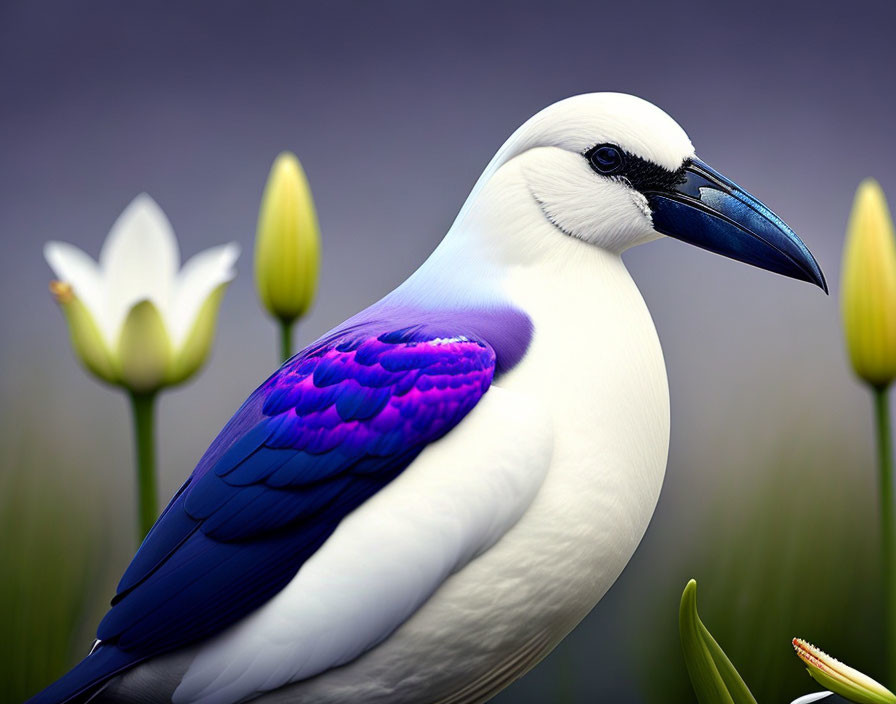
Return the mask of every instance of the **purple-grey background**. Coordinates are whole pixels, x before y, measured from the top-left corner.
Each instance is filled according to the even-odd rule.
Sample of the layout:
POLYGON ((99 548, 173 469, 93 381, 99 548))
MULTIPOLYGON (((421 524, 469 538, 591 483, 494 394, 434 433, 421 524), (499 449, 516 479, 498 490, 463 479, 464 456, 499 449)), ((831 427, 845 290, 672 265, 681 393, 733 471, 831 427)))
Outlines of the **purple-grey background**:
POLYGON ((307 171, 319 213, 323 242, 321 282, 316 306, 300 327, 299 342, 306 343, 403 280, 437 244, 485 163, 517 125, 545 105, 572 94, 602 90, 632 92, 660 105, 685 127, 702 158, 767 202, 805 239, 827 275, 833 295, 827 299, 818 290, 666 240, 631 251, 625 258, 655 317, 669 368, 673 417, 669 471, 657 515, 633 564, 581 628, 533 674, 498 699, 501 703, 551 701, 561 680, 571 701, 638 701, 645 670, 632 653, 632 633, 675 630, 674 600, 664 621, 639 622, 652 608, 649 585, 673 575, 675 593, 690 575, 686 547, 754 481, 752 473, 783 446, 804 446, 824 457, 837 449, 857 462, 833 469, 871 493, 869 400, 847 371, 837 312, 839 255, 851 199, 859 179, 873 174, 892 195, 896 190, 895 6, 891 3, 685 2, 454 2, 2 2, 0 14, 0 403, 6 428, 0 477, 17 472, 16 447, 38 433, 52 476, 72 480, 70 464, 77 457, 74 500, 95 501, 112 535, 111 571, 121 571, 129 553, 133 482, 126 403, 82 374, 69 348, 63 322, 46 289, 50 276, 40 251, 46 239, 70 240, 95 256, 113 220, 136 193, 148 191, 173 222, 185 257, 214 244, 237 240, 243 247, 239 276, 225 298, 213 360, 194 384, 163 396, 161 410, 161 493, 170 496, 230 414, 275 364, 274 328, 257 307, 251 277, 252 243, 260 193, 272 160, 283 148, 296 151, 307 171))

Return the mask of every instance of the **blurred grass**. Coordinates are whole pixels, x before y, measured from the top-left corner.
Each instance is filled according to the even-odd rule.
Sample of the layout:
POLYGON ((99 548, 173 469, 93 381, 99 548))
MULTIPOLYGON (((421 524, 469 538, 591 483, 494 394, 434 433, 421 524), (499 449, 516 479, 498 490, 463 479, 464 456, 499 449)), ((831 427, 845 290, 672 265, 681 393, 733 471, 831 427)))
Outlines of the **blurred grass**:
POLYGON ((103 590, 98 588, 103 566, 101 520, 93 508, 97 493, 86 488, 76 458, 66 467, 49 459, 58 453, 42 438, 27 431, 13 439, 5 432, 3 471, 0 475, 0 563, 3 573, 0 582, 0 703, 19 703, 59 676, 86 653, 91 643, 92 622, 103 590))
POLYGON ((791 441, 781 444, 768 463, 759 463, 756 457, 744 458, 718 470, 747 481, 720 482, 714 495, 694 490, 695 509, 705 513, 700 530, 671 550, 672 556, 660 562, 646 593, 654 594, 637 618, 639 636, 630 643, 631 657, 639 664, 645 700, 659 704, 694 701, 681 654, 675 622, 678 599, 688 578, 695 577, 700 585, 700 616, 738 669, 760 704, 785 702, 820 687, 811 681, 793 654, 790 641, 795 635, 807 639, 878 679, 883 670, 879 550, 870 459, 849 447, 829 447, 824 439, 793 432, 789 437, 802 439, 796 448, 791 441))

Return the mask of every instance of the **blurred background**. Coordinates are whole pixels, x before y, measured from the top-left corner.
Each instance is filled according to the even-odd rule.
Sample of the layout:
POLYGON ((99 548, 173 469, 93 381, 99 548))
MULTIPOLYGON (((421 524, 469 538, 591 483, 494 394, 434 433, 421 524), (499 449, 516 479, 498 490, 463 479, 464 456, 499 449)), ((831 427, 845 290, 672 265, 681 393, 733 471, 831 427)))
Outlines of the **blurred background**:
POLYGON ((698 579, 701 615, 762 703, 784 702, 815 688, 789 648, 792 635, 809 638, 871 675, 882 674, 871 399, 850 374, 841 339, 836 295, 843 234, 855 186, 871 175, 896 199, 893 3, 750 3, 393 2, 4 2, 0 7, 0 414, 0 702, 18 702, 80 658, 132 552, 135 517, 130 421, 124 396, 104 389, 80 370, 46 283, 52 278, 40 252, 46 239, 70 240, 95 256, 116 215, 141 191, 151 193, 172 220, 185 258, 211 245, 234 240, 244 247, 238 277, 225 297, 212 362, 193 384, 163 395, 160 406, 160 483, 164 500, 177 489, 222 424, 277 362, 274 324, 261 313, 250 278, 252 245, 260 195, 271 161, 283 148, 297 152, 308 174, 320 217, 324 255, 317 303, 298 329, 298 343, 305 344, 401 282, 438 243, 484 165, 513 129, 539 108, 571 94, 603 90, 635 93, 663 107, 687 129, 699 155, 771 205, 805 240, 826 272, 834 295, 667 240, 633 250, 625 258, 652 311, 664 347, 672 397, 672 438, 667 478, 655 517, 634 560, 598 607, 550 657, 495 702, 693 702, 678 644, 677 603, 687 578, 698 579))

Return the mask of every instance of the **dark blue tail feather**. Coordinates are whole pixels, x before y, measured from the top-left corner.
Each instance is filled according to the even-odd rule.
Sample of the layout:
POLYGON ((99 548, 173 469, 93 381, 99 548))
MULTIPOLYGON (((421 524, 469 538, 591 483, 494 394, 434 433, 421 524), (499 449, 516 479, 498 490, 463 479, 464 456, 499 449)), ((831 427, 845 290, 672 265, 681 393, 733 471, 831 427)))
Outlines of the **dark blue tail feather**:
POLYGON ((124 652, 113 646, 100 646, 65 675, 28 700, 25 704, 61 704, 84 701, 110 678, 136 664, 135 655, 124 652))

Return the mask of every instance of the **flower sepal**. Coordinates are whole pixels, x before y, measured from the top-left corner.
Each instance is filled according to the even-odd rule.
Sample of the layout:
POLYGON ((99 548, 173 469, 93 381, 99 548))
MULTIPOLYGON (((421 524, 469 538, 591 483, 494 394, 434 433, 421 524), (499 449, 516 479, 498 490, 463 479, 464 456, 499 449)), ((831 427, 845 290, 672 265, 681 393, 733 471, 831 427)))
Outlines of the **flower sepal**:
POLYGON ((166 379, 167 385, 177 385, 183 383, 197 373, 208 359, 213 343, 218 312, 229 282, 225 282, 218 285, 204 301, 189 332, 181 346, 174 356, 166 379))
POLYGON ((147 393, 156 391, 163 387, 172 365, 172 354, 171 343, 161 314, 156 306, 149 300, 142 300, 132 307, 126 316, 119 339, 117 360, 119 365, 121 385, 132 391, 139 393, 147 393))
POLYGON ((71 345, 77 356, 86 369, 99 379, 110 384, 119 384, 119 376, 113 357, 91 312, 75 294, 71 285, 54 279, 50 284, 50 291, 62 311, 68 326, 71 345))

